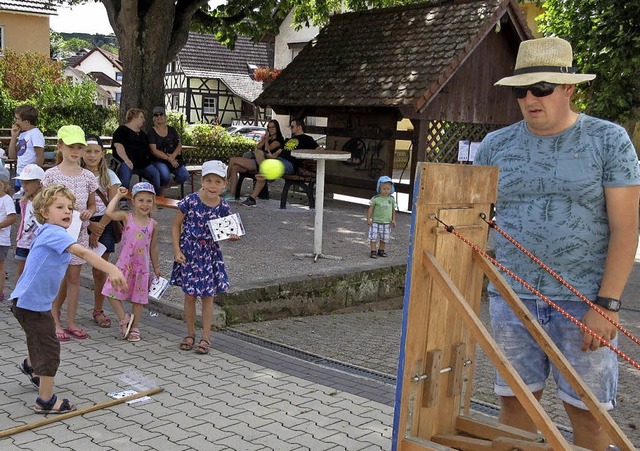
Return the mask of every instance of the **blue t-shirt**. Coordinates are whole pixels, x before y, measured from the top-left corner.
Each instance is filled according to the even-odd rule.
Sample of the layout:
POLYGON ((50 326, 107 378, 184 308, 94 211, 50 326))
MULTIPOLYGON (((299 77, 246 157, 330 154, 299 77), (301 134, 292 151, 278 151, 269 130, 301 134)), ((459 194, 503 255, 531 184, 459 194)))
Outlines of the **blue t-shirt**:
POLYGON ((76 242, 67 232, 64 228, 56 225, 46 224, 39 229, 36 237, 31 245, 30 252, 25 263, 24 270, 19 279, 14 290, 11 294, 10 299, 18 299, 17 306, 21 308, 33 311, 50 311, 53 300, 58 292, 61 283, 72 255, 66 250, 76 242))
MULTIPOLYGON (((539 137, 528 130, 524 121, 488 134, 479 147, 473 164, 499 166, 498 199, 496 205, 496 220, 498 225, 587 297, 592 299, 597 295, 603 275, 609 240, 609 225, 605 205, 604 188, 640 185, 640 170, 636 153, 626 131, 616 124, 582 114, 569 129, 555 135, 539 137)), ((554 300, 577 300, 579 299, 500 235, 494 232, 496 256, 498 260, 546 296, 554 300)), ((526 299, 536 299, 535 295, 507 276, 509 282, 519 296, 526 299)))

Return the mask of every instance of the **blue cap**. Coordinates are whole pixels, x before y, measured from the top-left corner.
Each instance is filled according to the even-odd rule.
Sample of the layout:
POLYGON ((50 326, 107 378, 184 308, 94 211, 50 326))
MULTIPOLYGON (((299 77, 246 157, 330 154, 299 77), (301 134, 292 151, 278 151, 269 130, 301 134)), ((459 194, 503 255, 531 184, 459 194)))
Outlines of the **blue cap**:
POLYGON ((380 194, 380 185, 383 183, 391 183, 391 190, 390 192, 391 194, 395 193, 395 187, 394 189, 393 181, 390 177, 386 176, 382 176, 378 179, 377 183, 376 192, 380 194))
POLYGON ((139 182, 133 186, 131 191, 132 193, 132 197, 134 197, 137 193, 142 192, 149 192, 155 195, 155 190, 152 184, 148 182, 139 182))

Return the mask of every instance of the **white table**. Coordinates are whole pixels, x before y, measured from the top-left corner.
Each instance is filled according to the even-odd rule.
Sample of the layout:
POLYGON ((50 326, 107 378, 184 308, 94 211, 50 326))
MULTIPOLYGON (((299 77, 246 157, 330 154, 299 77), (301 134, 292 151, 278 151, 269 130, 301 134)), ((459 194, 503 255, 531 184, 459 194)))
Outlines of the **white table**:
POLYGON ((314 244, 314 249, 313 254, 293 254, 298 257, 313 257, 315 262, 319 258, 342 260, 342 257, 333 256, 322 254, 323 213, 325 174, 325 164, 326 160, 348 160, 351 156, 350 152, 337 151, 320 149, 298 149, 291 152, 292 157, 303 159, 312 159, 317 161, 315 196, 314 244))

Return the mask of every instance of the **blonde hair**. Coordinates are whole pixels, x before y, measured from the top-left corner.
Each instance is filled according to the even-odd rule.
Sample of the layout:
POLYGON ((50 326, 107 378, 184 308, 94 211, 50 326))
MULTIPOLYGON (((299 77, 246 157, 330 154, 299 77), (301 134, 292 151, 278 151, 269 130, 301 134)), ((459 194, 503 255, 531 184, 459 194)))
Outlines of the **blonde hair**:
POLYGON ((141 114, 144 116, 144 110, 136 108, 132 108, 128 110, 127 111, 125 115, 125 121, 126 123, 130 122, 134 119, 141 114))
MULTIPOLYGON (((103 155, 98 165, 98 182, 101 188, 102 188, 108 192, 111 185, 111 179, 108 172, 108 168, 105 157, 105 153, 104 149, 102 145, 98 143, 97 145, 102 149, 103 155)), ((80 158, 80 164, 82 168, 86 168, 86 164, 83 157, 80 158)))
POLYGON ((12 183, 9 181, 0 180, 1 188, 0 188, 4 193, 8 195, 12 195, 13 194, 13 190, 12 183))
POLYGON ((32 203, 35 216, 38 221, 43 224, 46 223, 46 219, 44 218, 43 213, 46 209, 54 203, 57 197, 65 197, 72 201, 75 209, 76 197, 70 189, 60 184, 55 184, 46 187, 37 194, 32 203))

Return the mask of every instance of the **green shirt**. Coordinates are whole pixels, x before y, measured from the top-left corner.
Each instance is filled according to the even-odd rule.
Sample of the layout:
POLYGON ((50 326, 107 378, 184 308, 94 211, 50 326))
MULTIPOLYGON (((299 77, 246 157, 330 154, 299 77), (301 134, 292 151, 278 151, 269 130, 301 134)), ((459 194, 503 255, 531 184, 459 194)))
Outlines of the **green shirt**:
POLYGON ((393 212, 397 205, 395 199, 391 196, 384 197, 380 195, 377 195, 372 198, 369 205, 373 208, 372 221, 376 223, 385 224, 391 224, 393 217, 393 212))

